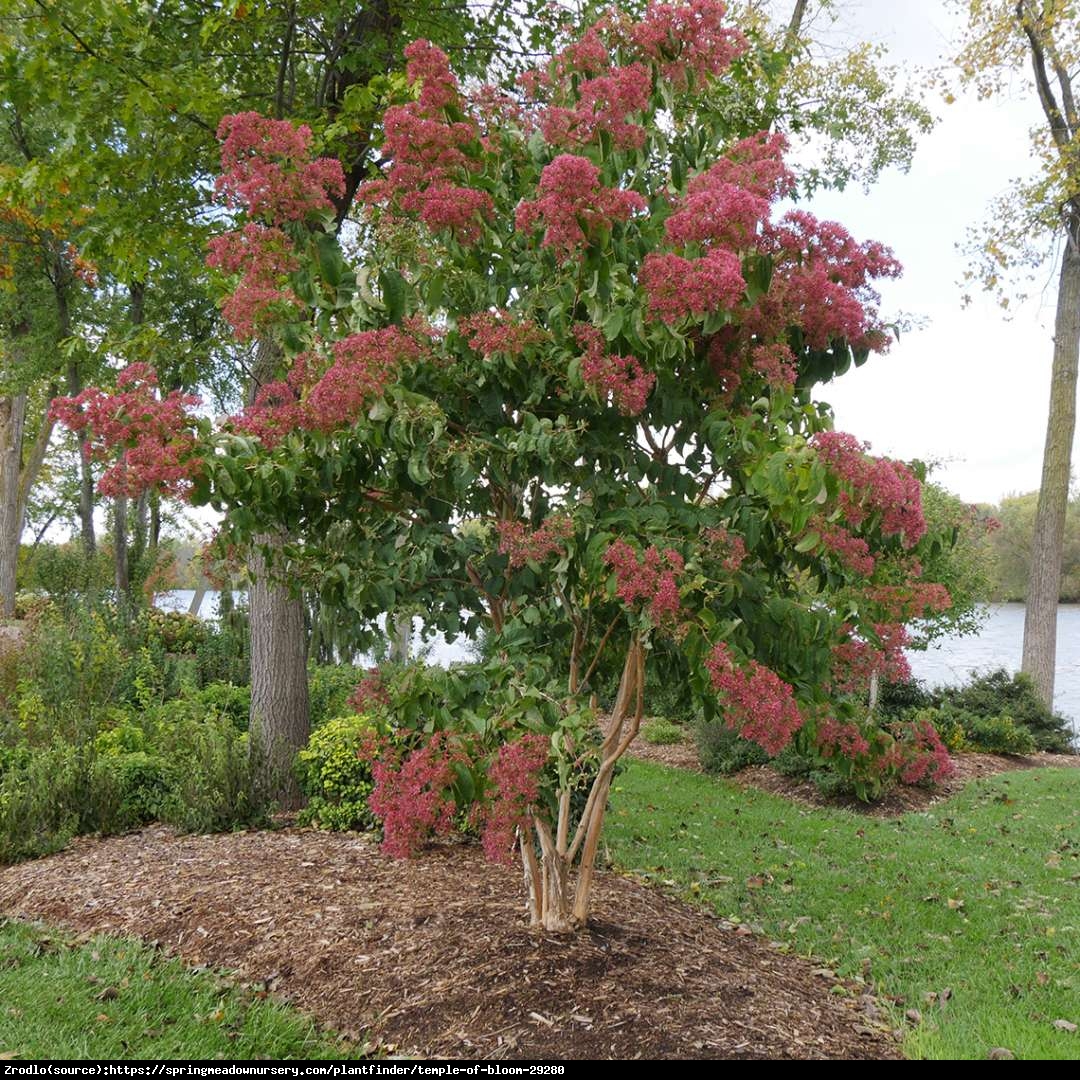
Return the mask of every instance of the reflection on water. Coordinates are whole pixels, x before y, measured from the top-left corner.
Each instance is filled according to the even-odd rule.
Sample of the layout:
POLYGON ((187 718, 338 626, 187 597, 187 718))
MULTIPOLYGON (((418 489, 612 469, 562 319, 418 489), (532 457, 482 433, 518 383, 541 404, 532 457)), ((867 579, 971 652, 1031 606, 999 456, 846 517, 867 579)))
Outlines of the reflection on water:
MULTIPOLYGON (((914 675, 932 685, 953 685, 966 681, 972 672, 1004 667, 1011 672, 1019 670, 1021 660, 1025 606, 1018 604, 990 605, 987 619, 978 636, 946 639, 925 652, 911 652, 909 657, 914 675)), ((1076 727, 1080 727, 1080 605, 1061 605, 1058 612, 1057 647, 1054 705, 1057 711, 1070 718, 1076 727)))
MULTIPOLYGON (((965 681, 974 672, 1004 667, 1011 672, 1020 668, 1025 606, 1018 604, 992 605, 979 636, 946 639, 925 652, 912 652, 909 656, 914 675, 932 685, 954 685, 965 681)), ((1057 662, 1055 685, 1055 707, 1080 729, 1080 605, 1061 605, 1058 616, 1057 662)), ((449 644, 439 635, 429 643, 428 659, 434 663, 445 664, 469 658, 464 640, 449 644)), ((187 611, 194 596, 192 590, 176 590, 158 595, 157 604, 164 609, 187 611)), ((204 618, 217 617, 218 592, 207 591, 199 613, 204 618)), ((415 627, 417 635, 421 626, 418 620, 415 627)))

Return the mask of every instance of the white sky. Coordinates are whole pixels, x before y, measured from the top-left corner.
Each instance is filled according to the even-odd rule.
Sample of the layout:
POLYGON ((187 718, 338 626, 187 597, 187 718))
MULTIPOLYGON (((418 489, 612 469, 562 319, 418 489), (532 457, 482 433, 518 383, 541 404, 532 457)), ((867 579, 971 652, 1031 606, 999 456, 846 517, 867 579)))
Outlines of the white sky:
MULTIPOLYGON (((835 408, 837 426, 870 442, 875 453, 944 460, 934 479, 970 502, 997 502, 1005 494, 1038 489, 1048 401, 1057 267, 1047 265, 1026 290, 1033 298, 1007 320, 992 297, 960 284, 967 262, 957 248, 967 228, 986 219, 992 199, 1032 170, 1028 132, 1041 118, 1037 101, 1028 95, 1026 72, 1016 76, 1006 98, 978 102, 972 93, 951 105, 935 100, 927 102, 941 122, 920 142, 910 174, 891 171, 866 193, 857 187, 822 194, 806 204, 817 216, 841 221, 859 239, 877 239, 892 246, 905 269, 903 278, 883 288, 883 314, 902 312, 928 320, 924 329, 905 334, 885 357, 876 357, 819 392, 835 408), (969 291, 975 302, 963 310, 960 297, 969 291)), ((840 26, 852 37, 884 42, 896 63, 929 67, 948 55, 949 38, 959 25, 942 0, 845 0, 840 26)))

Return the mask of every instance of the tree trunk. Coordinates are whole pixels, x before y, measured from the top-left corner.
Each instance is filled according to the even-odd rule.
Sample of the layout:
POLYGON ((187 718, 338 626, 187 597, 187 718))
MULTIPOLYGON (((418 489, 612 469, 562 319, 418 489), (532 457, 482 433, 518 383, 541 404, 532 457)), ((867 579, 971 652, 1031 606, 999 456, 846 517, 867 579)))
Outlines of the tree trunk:
MULTIPOLYGON (((300 795, 292 769, 295 753, 306 744, 310 731, 309 701, 307 675, 307 637, 302 600, 275 578, 261 551, 255 551, 250 563, 251 703, 250 725, 252 754, 257 776, 284 809, 293 809, 300 805, 300 795)), ((258 546, 280 546, 280 538, 264 535, 255 539, 258 546)))
MULTIPOLYGON (((249 565, 250 590, 249 601, 251 692, 250 732, 252 761, 270 793, 284 808, 297 808, 301 800, 292 767, 294 754, 305 746, 310 732, 310 720, 307 675, 307 636, 303 595, 275 576, 258 546, 280 547, 281 536, 257 536, 249 565)), ((258 388, 274 378, 280 354, 276 344, 266 338, 259 343, 248 400, 253 400, 258 388)))
POLYGON ((12 396, 0 398, 0 618, 14 618, 19 548, 23 525, 20 491, 22 448, 27 397, 24 392, 12 396))
POLYGON ((412 634, 412 620, 410 615, 396 615, 392 617, 387 615, 387 628, 390 641, 389 658, 392 663, 407 664, 410 655, 412 634))
POLYGON ((114 501, 114 578, 118 604, 129 606, 131 601, 130 588, 130 578, 128 553, 127 512, 128 500, 126 496, 117 496, 114 501))
POLYGON ((1060 274, 1056 316, 1050 402, 1042 474, 1031 553, 1031 569, 1026 602, 1022 670, 1031 676, 1040 699, 1052 708, 1056 651, 1057 612, 1060 592, 1065 524, 1069 489, 1071 452, 1075 429, 1078 364, 1080 343, 1080 231, 1075 216, 1067 233, 1060 274))
MULTIPOLYGON (((85 441, 80 440, 79 447, 80 469, 79 504, 80 534, 84 556, 89 560, 96 554, 96 539, 94 521, 94 482, 92 466, 89 450, 85 441)), ((66 387, 68 396, 77 396, 83 389, 81 376, 76 363, 69 363, 67 368, 66 387)))

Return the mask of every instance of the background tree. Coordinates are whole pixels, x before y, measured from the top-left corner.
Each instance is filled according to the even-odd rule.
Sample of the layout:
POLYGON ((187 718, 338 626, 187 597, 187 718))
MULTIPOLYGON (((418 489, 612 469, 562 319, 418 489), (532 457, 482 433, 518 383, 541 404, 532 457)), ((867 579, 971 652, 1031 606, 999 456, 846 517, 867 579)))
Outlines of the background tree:
POLYGON ((1038 507, 1035 518, 1025 620, 1022 669, 1031 676, 1042 700, 1050 706, 1053 699, 1058 599, 1062 581, 1063 548, 1070 479, 1070 462, 1076 422, 1077 373, 1080 354, 1080 115, 1076 103, 1076 82, 1080 61, 1080 17, 1076 5, 1066 0, 970 0, 965 6, 968 18, 963 45, 957 58, 961 79, 987 95, 998 91, 1011 72, 1029 69, 1046 124, 1033 132, 1033 149, 1041 168, 1035 180, 1019 185, 994 207, 994 219, 988 227, 975 272, 985 286, 996 289, 1004 276, 1017 269, 1035 269, 1059 246, 1060 260, 1050 399, 1038 507))

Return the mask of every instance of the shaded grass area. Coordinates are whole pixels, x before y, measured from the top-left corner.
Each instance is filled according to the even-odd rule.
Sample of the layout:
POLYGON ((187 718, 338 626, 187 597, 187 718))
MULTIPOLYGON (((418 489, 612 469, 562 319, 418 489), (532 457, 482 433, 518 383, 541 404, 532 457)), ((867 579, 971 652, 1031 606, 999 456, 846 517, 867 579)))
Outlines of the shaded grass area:
POLYGON ((59 931, 8 921, 0 924, 0 1055, 20 1059, 110 1058, 191 1059, 320 1059, 359 1056, 359 1048, 321 1033, 308 1017, 268 999, 264 992, 237 985, 211 972, 190 970, 138 943, 102 936, 80 941, 59 931))
POLYGON ((1018 771, 976 783, 948 802, 892 820, 804 807, 718 779, 635 761, 617 781, 607 835, 615 864, 713 908, 718 915, 762 931, 788 951, 812 957, 823 967, 852 978, 868 978, 895 1008, 895 1024, 909 1028, 904 1049, 912 1057, 983 1059, 995 1048, 1006 1048, 1019 1058, 1080 1059, 1080 1032, 1061 1029, 1054 1021, 1080 1024, 1080 772, 1071 769, 1018 771), (914 1008, 922 1017, 904 1018, 914 1008))

